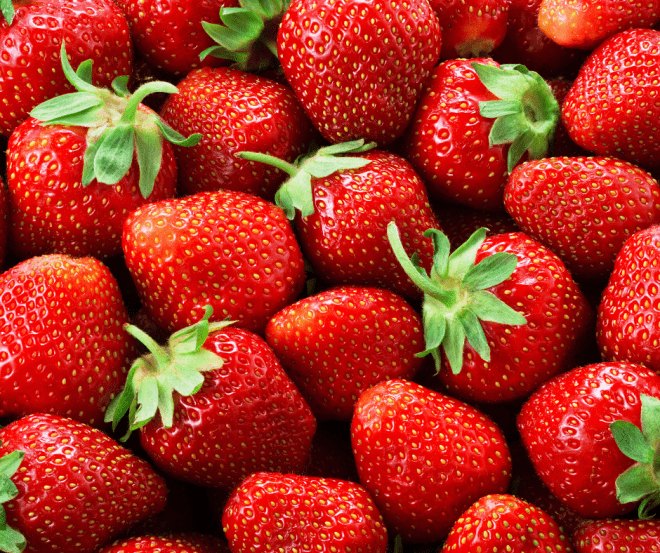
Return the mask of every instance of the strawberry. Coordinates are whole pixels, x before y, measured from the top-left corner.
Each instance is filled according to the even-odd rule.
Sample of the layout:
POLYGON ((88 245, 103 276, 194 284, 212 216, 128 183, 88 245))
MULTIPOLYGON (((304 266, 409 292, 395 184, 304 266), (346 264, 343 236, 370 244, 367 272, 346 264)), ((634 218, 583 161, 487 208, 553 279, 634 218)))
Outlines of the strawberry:
POLYGON ((645 0, 631 3, 630 0, 612 0, 602 3, 589 0, 542 0, 539 7, 538 24, 543 33, 557 44, 568 47, 592 50, 607 38, 623 30, 637 28, 652 28, 660 19, 660 0, 645 0))
POLYGON ((128 318, 117 283, 105 265, 93 258, 73 258, 63 255, 53 254, 29 259, 14 266, 0 275, 0 292, 2 299, 0 311, 0 416, 13 418, 36 412, 47 412, 69 417, 96 426, 101 425, 106 408, 115 395, 119 393, 135 351, 134 339, 122 329, 128 318))
POLYGON ((136 284, 144 307, 158 325, 172 333, 199 320, 205 305, 212 305, 215 321, 228 317, 236 321, 238 326, 259 333, 263 332, 270 317, 295 299, 303 287, 305 275, 302 255, 290 225, 280 208, 251 194, 225 190, 195 194, 185 198, 166 200, 143 206, 129 215, 124 226, 123 249, 127 266, 136 284))
POLYGON ((423 332, 421 319, 412 307, 399 296, 389 291, 370 287, 342 286, 308 297, 286 307, 271 318, 266 328, 266 340, 282 363, 285 369, 307 400, 316 416, 322 419, 350 420, 358 397, 362 391, 382 380, 396 378, 411 380, 424 361, 414 355, 423 350, 423 332))
POLYGON ((97 553, 216 553, 231 553, 225 541, 216 536, 197 534, 176 534, 167 536, 142 536, 119 540, 100 549, 97 553))
POLYGON ((267 78, 236 69, 222 68, 205 68, 189 73, 178 85, 178 94, 171 95, 160 112, 163 119, 178 131, 185 134, 199 133, 203 136, 198 144, 190 148, 176 147, 180 193, 185 194, 222 189, 237 190, 256 194, 271 202, 278 187, 285 178, 285 173, 263 165, 256 166, 234 156, 237 152, 252 151, 268 154, 292 162, 306 151, 315 136, 314 130, 290 88, 267 78))
POLYGON ((272 551, 317 551, 321 553, 335 551, 350 551, 376 553, 385 553, 387 549, 387 532, 380 514, 373 500, 364 488, 358 484, 337 479, 264 472, 259 472, 249 476, 233 491, 226 504, 222 518, 222 527, 229 541, 230 550, 234 553, 264 553, 272 551))
POLYGON ((660 551, 660 520, 614 520, 610 519, 594 521, 581 527, 574 533, 573 540, 575 553, 608 553, 612 551, 618 551, 624 553, 631 552, 649 552, 660 551))
POLYGON ((151 110, 140 103, 147 94, 157 91, 176 92, 176 87, 166 82, 153 82, 145 85, 129 96, 125 87, 128 77, 114 79, 113 86, 118 94, 93 86, 88 79, 92 69, 90 59, 82 64, 76 73, 69 64, 63 47, 61 53, 64 73, 78 92, 52 98, 33 109, 30 117, 18 126, 11 135, 8 147, 7 178, 11 207, 10 225, 12 250, 20 258, 53 253, 65 253, 80 256, 92 255, 101 258, 120 254, 123 223, 129 212, 146 203, 172 197, 176 194, 177 170, 171 143, 193 145, 200 137, 194 136, 187 139, 166 126, 151 110))
POLYGON ((487 417, 469 405, 411 382, 395 379, 382 382, 364 391, 358 400, 351 426, 352 443, 360 481, 372 495, 390 531, 401 534, 404 540, 414 543, 428 543, 444 538, 460 515, 476 500, 487 494, 505 492, 510 480, 511 460, 505 439, 498 427, 487 417))
POLYGON ((0 271, 4 270, 5 260, 7 256, 9 242, 9 199, 5 185, 5 182, 0 175, 0 271))
POLYGON ((618 445, 619 441, 611 423, 639 426, 645 420, 642 411, 644 395, 660 397, 660 376, 643 366, 620 362, 601 362, 577 368, 553 378, 533 393, 518 415, 517 425, 528 455, 541 479, 555 496, 581 516, 599 518, 623 515, 634 509, 639 499, 634 493, 642 489, 648 491, 649 486, 631 485, 627 486, 633 493, 626 490, 626 480, 630 481, 635 474, 619 478, 635 464, 618 445))
POLYGON ((613 269, 616 256, 626 240, 637 231, 660 223, 660 186, 649 173, 629 163, 614 158, 598 156, 590 158, 580 157, 574 158, 562 157, 528 162, 514 169, 510 176, 505 189, 504 203, 508 213, 514 218, 522 230, 557 253, 575 277, 581 280, 607 279, 613 269))
POLYGON ((3 551, 43 553, 50 552, 91 553, 134 524, 162 509, 165 505, 166 489, 162 480, 145 461, 139 459, 101 431, 63 417, 45 414, 34 414, 18 420, 0 430, 0 474, 3 484, 0 542, 3 551))
POLYGON ((425 81, 439 58, 441 46, 440 23, 427 0, 407 0, 403 2, 384 3, 373 0, 293 0, 287 10, 278 31, 277 52, 285 75, 311 120, 325 139, 332 143, 341 143, 358 139, 375 142, 383 148, 402 134, 411 117, 425 81))
POLYGON ((150 354, 138 359, 131 368, 124 390, 107 409, 106 420, 115 426, 128 412, 130 431, 140 429, 140 443, 152 460, 163 470, 181 480, 200 485, 230 490, 250 473, 265 470, 298 472, 305 468, 316 424, 311 411, 263 339, 246 330, 228 327, 226 322, 208 324, 213 309, 207 307, 203 318, 198 323, 172 334, 166 347, 160 346, 134 326, 126 328, 150 349, 150 354))
POLYGON ((72 90, 70 83, 64 78, 60 62, 60 49, 66 43, 72 65, 76 67, 86 59, 94 60, 94 71, 89 76, 98 87, 109 86, 116 76, 132 74, 133 50, 128 24, 120 10, 111 0, 38 0, 5 2, 3 12, 4 18, 0 17, 0 41, 3 45, 0 76, 0 133, 8 136, 33 108, 45 100, 72 90))
POLYGON ((426 347, 420 355, 432 354, 441 381, 451 394, 466 400, 487 403, 499 403, 523 398, 552 376, 571 367, 592 326, 593 312, 585 297, 559 258, 549 250, 523 233, 502 234, 486 237, 486 229, 480 229, 451 253, 448 238, 442 232, 430 231, 435 244, 434 265, 430 273, 421 270, 403 251, 396 225, 392 223, 388 229, 393 250, 404 269, 424 293, 423 317, 426 347))
POLYGON ((403 154, 412 164, 428 186, 431 198, 437 201, 457 203, 485 210, 495 211, 503 209, 503 191, 507 175, 525 154, 534 159, 546 156, 559 116, 559 107, 549 87, 538 74, 530 72, 522 66, 501 66, 492 60, 477 58, 472 60, 451 60, 442 63, 433 70, 406 134, 403 154))
POLYGON ((660 31, 645 29, 632 29, 618 33, 601 43, 587 58, 566 97, 562 112, 562 118, 571 139, 584 149, 599 155, 617 157, 651 170, 658 166, 660 157, 657 124, 660 113, 660 108, 655 99, 660 90, 656 77, 656 68, 660 60, 660 31))
POLYGON ((530 551, 548 551, 572 553, 570 538, 566 536, 553 518, 547 513, 522 499, 506 494, 493 494, 481 498, 466 510, 454 525, 445 542, 442 553, 466 553, 476 551, 497 551, 502 550, 508 553, 526 553, 530 551))

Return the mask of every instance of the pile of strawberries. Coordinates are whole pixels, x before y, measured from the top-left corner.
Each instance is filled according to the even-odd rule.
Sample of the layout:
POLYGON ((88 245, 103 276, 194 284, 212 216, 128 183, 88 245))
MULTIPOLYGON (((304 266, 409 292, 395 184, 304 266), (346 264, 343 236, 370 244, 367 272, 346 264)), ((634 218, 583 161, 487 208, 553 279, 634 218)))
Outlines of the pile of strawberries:
POLYGON ((660 552, 660 230, 660 0, 19 0, 0 0, 0 131, 6 153, 0 198, 0 553, 66 553, 427 553, 660 552))

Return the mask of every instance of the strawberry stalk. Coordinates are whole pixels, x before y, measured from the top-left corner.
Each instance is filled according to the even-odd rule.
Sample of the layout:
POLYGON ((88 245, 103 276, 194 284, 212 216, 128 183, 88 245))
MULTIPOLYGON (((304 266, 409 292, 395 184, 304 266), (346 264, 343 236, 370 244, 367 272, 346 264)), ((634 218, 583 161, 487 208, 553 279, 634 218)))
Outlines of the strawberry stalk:
POLYGON ((0 458, 0 551, 8 553, 20 553, 26 548, 26 540, 22 534, 9 526, 6 519, 6 514, 3 504, 16 498, 18 494, 18 490, 11 479, 18 469, 24 457, 24 452, 16 450, 0 458))
POLYGON ((495 119, 489 134, 489 142, 491 146, 505 144, 510 144, 507 156, 507 169, 510 173, 527 151, 530 159, 540 159, 548 156, 560 115, 560 107, 550 87, 538 73, 530 71, 523 65, 507 64, 498 67, 475 62, 471 64, 481 81, 491 93, 500 99, 479 103, 480 113, 483 117, 495 119))
POLYGON ((610 428, 614 438, 621 452, 636 462, 616 479, 617 498, 622 504, 640 501, 638 509, 638 515, 640 519, 652 518, 651 512, 660 505, 660 399, 640 393, 641 405, 641 428, 628 421, 619 420, 611 423, 610 428))
POLYGON ((204 372, 222 368, 223 359, 213 352, 203 348, 203 344, 210 333, 225 327, 232 322, 228 321, 208 323, 213 311, 211 306, 206 306, 204 315, 200 321, 171 335, 166 346, 161 346, 139 328, 132 325, 125 325, 124 328, 147 347, 150 352, 134 361, 128 374, 126 383, 122 393, 113 399, 106 412, 105 422, 112 422, 113 431, 128 412, 129 431, 121 440, 126 441, 133 431, 140 428, 155 418, 159 413, 164 428, 170 428, 173 424, 174 402, 172 393, 176 392, 183 396, 193 395, 199 391, 204 381, 204 372))
POLYGON ((466 339, 484 361, 490 361, 490 350, 481 321, 512 325, 526 324, 525 318, 487 290, 511 277, 517 265, 517 257, 512 253, 499 252, 487 257, 476 264, 476 255, 486 237, 486 228, 479 229, 463 244, 450 254, 450 245, 447 236, 437 229, 428 229, 423 236, 432 238, 434 245, 433 267, 429 276, 419 265, 416 256, 409 258, 404 249, 397 226, 391 221, 387 228, 388 239, 397 259, 406 273, 424 293, 423 308, 422 312, 426 347, 425 351, 418 353, 418 357, 432 354, 438 371, 441 367, 441 348, 445 352, 453 374, 461 372, 466 339))

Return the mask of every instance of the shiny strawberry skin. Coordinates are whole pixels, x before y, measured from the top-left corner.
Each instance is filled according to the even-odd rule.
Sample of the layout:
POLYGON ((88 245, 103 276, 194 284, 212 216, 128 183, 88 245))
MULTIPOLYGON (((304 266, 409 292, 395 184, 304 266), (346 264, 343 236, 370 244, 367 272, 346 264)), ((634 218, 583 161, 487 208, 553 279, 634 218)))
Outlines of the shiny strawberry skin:
POLYGON ((0 177, 0 271, 5 270, 5 260, 7 257, 9 246, 9 199, 5 183, 2 177, 0 177))
POLYGON ((223 189, 236 190, 251 193, 272 201, 277 189, 286 176, 283 172, 268 165, 240 159, 234 154, 241 151, 259 152, 292 162, 299 156, 306 152, 316 134, 311 124, 290 88, 272 80, 236 69, 224 68, 204 68, 190 73, 178 84, 179 92, 169 97, 160 112, 163 119, 175 129, 186 136, 200 132, 203 137, 197 145, 192 147, 175 147, 179 172, 179 191, 184 194, 223 189))
POLYGON ((660 117, 660 108, 655 99, 660 92, 660 84, 657 79, 657 67, 660 62, 660 31, 648 29, 634 29, 618 33, 606 40, 593 51, 583 65, 570 90, 563 105, 562 119, 572 140, 585 149, 596 154, 621 158, 647 169, 653 169, 660 164, 660 144, 657 122, 660 117))
POLYGON ((572 158, 561 157, 528 162, 514 169, 506 185, 504 201, 507 212, 514 218, 522 230, 556 252, 575 277, 581 280, 607 279, 613 269, 616 256, 627 238, 639 230, 660 223, 660 186, 649 173, 629 163, 613 158, 597 156, 572 158))
POLYGON ((386 288, 406 298, 415 299, 421 297, 421 292, 405 274, 393 253, 387 237, 386 226, 393 219, 401 231, 404 246, 410 255, 417 251, 422 266, 429 269, 432 261, 433 249, 432 241, 422 236, 427 229, 440 227, 430 205, 426 189, 419 176, 405 159, 393 153, 376 150, 359 156, 371 162, 362 168, 336 172, 328 177, 312 179, 314 213, 304 218, 297 212, 295 224, 303 253, 321 279, 331 285, 354 284, 386 288))
POLYGON ((225 190, 195 194, 188 197, 158 202, 144 206, 131 213, 125 223, 122 242, 127 267, 136 285, 143 306, 159 326, 173 332, 197 322, 203 314, 206 304, 214 309, 213 320, 233 319, 239 327, 261 334, 271 316, 296 299, 304 284, 305 275, 302 255, 288 220, 280 208, 251 194, 225 190))
POLYGON ((301 300, 285 308, 273 316, 266 327, 266 339, 297 386, 308 400, 316 416, 323 419, 351 420, 356 400, 362 391, 383 380, 394 378, 411 380, 425 361, 414 356, 425 349, 421 316, 400 296, 386 290, 370 287, 344 286, 331 289, 301 300))
POLYGON ((315 126, 329 143, 339 143, 361 138, 384 147, 400 136, 409 121, 425 80, 440 56, 441 34, 438 20, 427 0, 409 0, 393 3, 384 3, 373 0, 292 0, 278 31, 278 55, 285 75, 315 126))
POLYGON ((143 448, 160 468, 179 479, 199 485, 230 490, 251 473, 260 471, 301 472, 307 463, 316 422, 308 405, 282 368, 274 354, 263 339, 248 331, 230 327, 213 333, 207 338, 204 347, 220 356, 224 361, 222 368, 207 372, 201 390, 194 395, 185 397, 175 394, 174 426, 165 429, 158 417, 140 429, 140 441, 143 448))
POLYGON ((460 515, 477 499, 490 493, 503 493, 509 484, 511 469, 511 460, 505 439, 498 427, 487 417, 469 405, 450 397, 430 390, 412 382, 394 379, 380 383, 365 391, 358 400, 351 426, 352 445, 361 482, 373 497, 383 516, 390 531, 413 543, 429 543, 444 538, 460 515))
POLYGON ((0 34, 2 73, 0 77, 0 134, 9 135, 21 121, 27 118, 30 110, 45 100, 74 90, 63 74, 60 59, 61 40, 65 36, 68 59, 75 70, 82 61, 93 59, 93 81, 95 85, 109 87, 113 79, 119 76, 132 74, 133 50, 128 23, 118 7, 110 0, 32 0, 28 2, 15 2, 15 18, 10 26, 0 17, 0 34))
POLYGON ((530 459, 543 482, 557 498, 583 517, 602 518, 623 515, 635 509, 636 503, 621 504, 617 499, 615 482, 618 476, 635 462, 619 451, 609 425, 616 420, 625 420, 639 426, 641 406, 640 393, 658 397, 660 393, 660 376, 643 366, 620 362, 602 362, 577 368, 554 378, 539 388, 524 405, 517 418, 517 426, 530 459))
POLYGON ((272 551, 317 551, 321 553, 335 551, 353 551, 365 553, 386 553, 388 534, 378 509, 367 491, 358 484, 337 479, 312 477, 289 474, 258 472, 248 477, 233 491, 226 504, 222 518, 222 525, 233 553, 264 553, 272 551))
POLYGON ((165 505, 167 491, 163 482, 146 461, 138 458, 103 432, 63 417, 45 414, 36 414, 19 419, 0 430, 0 457, 16 450, 25 451, 25 457, 12 480, 18 489, 18 496, 4 505, 9 525, 23 534, 27 540, 26 553, 91 553, 137 522, 160 511, 165 505))
POLYGON ((660 551, 660 521, 655 519, 645 520, 617 520, 607 519, 594 521, 579 528, 572 537, 576 553, 607 553, 614 551, 625 553, 641 552, 648 553, 660 551))
POLYGON ((481 498, 466 510, 457 521, 445 542, 442 553, 469 553, 479 551, 505 551, 509 553, 526 553, 532 550, 572 553, 570 538, 565 535, 556 522, 549 514, 522 499, 506 494, 493 494, 481 498))
POLYGON ((158 536, 151 535, 122 539, 100 549, 97 553, 217 553, 231 553, 225 540, 215 536, 189 533, 191 534, 181 534, 158 536))
POLYGON ((82 185, 83 166, 86 147, 87 129, 81 126, 44 125, 32 118, 28 118, 15 129, 10 138, 7 153, 7 185, 10 201, 10 230, 12 251, 19 258, 55 253, 103 258, 122 254, 121 239, 124 222, 129 213, 142 205, 176 196, 177 169, 172 144, 163 140, 163 160, 151 194, 145 200, 139 189, 139 168, 136 156, 126 175, 115 185, 102 184, 95 179, 87 186, 82 185))
POLYGON ((74 258, 63 255, 54 254, 29 259, 12 267, 0 276, 0 416, 13 418, 37 412, 47 412, 69 417, 96 426, 102 425, 104 411, 114 396, 120 392, 135 351, 134 339, 122 328, 129 318, 117 283, 105 265, 93 258, 74 258))

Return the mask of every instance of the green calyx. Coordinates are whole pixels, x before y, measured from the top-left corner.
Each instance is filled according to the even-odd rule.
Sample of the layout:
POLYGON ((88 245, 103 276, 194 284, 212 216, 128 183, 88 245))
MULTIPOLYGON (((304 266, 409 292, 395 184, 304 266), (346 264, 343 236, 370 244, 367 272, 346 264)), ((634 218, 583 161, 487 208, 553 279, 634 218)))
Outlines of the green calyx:
POLYGON ((610 428, 614 438, 621 452, 637 462, 619 476, 616 481, 617 498, 622 504, 640 501, 638 509, 638 516, 642 519, 652 518, 651 512, 660 505, 660 399, 640 393, 641 405, 641 429, 630 422, 621 420, 610 423, 610 428))
POLYGON ((292 220, 295 216, 296 209, 300 210, 303 218, 314 213, 312 185, 312 178, 322 178, 330 176, 335 172, 361 168, 369 164, 370 160, 360 157, 354 157, 345 154, 359 154, 370 150, 375 147, 375 143, 366 143, 361 139, 353 141, 319 148, 309 155, 301 157, 293 164, 269 155, 256 152, 238 152, 234 155, 243 159, 269 164, 287 173, 290 177, 281 185, 275 196, 275 203, 283 209, 288 219, 292 220))
POLYGON ((290 0, 239 0, 240 7, 224 7, 220 9, 220 18, 223 24, 202 23, 206 33, 218 44, 204 50, 199 56, 202 60, 209 55, 233 61, 237 68, 246 71, 261 71, 278 65, 277 44, 277 32, 281 21, 290 4, 290 0))
POLYGON ((47 100, 33 109, 29 115, 47 125, 67 125, 88 127, 87 142, 84 158, 82 185, 87 187, 93 180, 113 186, 126 175, 136 154, 140 172, 139 188, 143 197, 147 199, 153 190, 156 178, 161 166, 163 139, 180 146, 191 146, 197 144, 202 137, 199 133, 186 138, 167 125, 157 114, 137 109, 141 101, 148 95, 156 92, 177 93, 178 89, 170 83, 157 81, 142 85, 131 95, 127 87, 129 76, 117 77, 112 84, 114 92, 92 85, 92 60, 86 60, 74 71, 67 58, 63 43, 61 51, 61 58, 64 74, 77 91, 47 100))
POLYGON ((221 368, 223 364, 222 358, 202 346, 210 333, 228 326, 232 322, 228 321, 209 323, 213 308, 207 305, 203 318, 198 322, 172 334, 166 346, 161 346, 140 329, 132 325, 125 325, 125 329, 144 344, 150 352, 136 360, 129 371, 125 388, 110 404, 105 415, 105 422, 112 422, 113 431, 128 411, 129 431, 121 440, 127 440, 131 432, 140 428, 152 420, 159 412, 163 427, 170 428, 173 424, 174 403, 173 395, 175 391, 184 396, 195 395, 203 385, 205 372, 221 368))
POLYGON ((441 347, 444 351, 453 373, 458 375, 462 368, 466 340, 484 361, 490 361, 490 349, 481 322, 483 321, 509 325, 526 325, 526 318, 493 295, 488 289, 504 281, 512 275, 518 263, 515 254, 500 252, 488 256, 476 264, 476 255, 486 237, 486 228, 479 229, 463 244, 451 253, 449 241, 446 235, 437 229, 428 229, 423 236, 432 238, 434 245, 433 265, 429 276, 420 266, 416 254, 410 259, 404 249, 396 224, 392 220, 387 227, 388 239, 397 259, 406 273, 424 293, 423 316, 426 349, 416 356, 433 355, 438 372, 441 367, 441 347))
POLYGON ((510 144, 507 156, 507 168, 510 173, 527 151, 530 159, 540 159, 547 156, 553 141, 560 114, 560 107, 550 87, 538 73, 529 71, 524 65, 506 64, 499 67, 473 62, 472 65, 481 81, 499 100, 479 102, 480 113, 483 117, 495 119, 489 135, 490 146, 505 144, 510 144))
POLYGON ((15 9, 13 5, 13 0, 0 0, 0 10, 7 24, 7 25, 11 25, 13 21, 15 13, 15 9))
POLYGON ((25 455, 23 451, 16 450, 0 458, 0 551, 7 553, 20 553, 26 548, 26 539, 22 534, 8 525, 6 514, 3 504, 16 498, 18 494, 18 490, 11 478, 17 471, 25 455))

